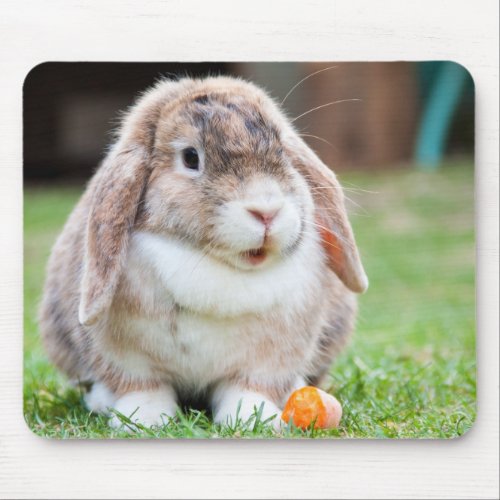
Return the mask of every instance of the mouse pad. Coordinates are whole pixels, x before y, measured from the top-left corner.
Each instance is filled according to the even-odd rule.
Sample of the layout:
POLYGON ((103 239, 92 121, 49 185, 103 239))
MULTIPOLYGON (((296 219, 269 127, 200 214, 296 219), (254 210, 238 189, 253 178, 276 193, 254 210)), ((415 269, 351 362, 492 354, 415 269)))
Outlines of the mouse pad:
POLYGON ((43 63, 30 70, 24 84, 24 418, 35 434, 56 439, 143 438, 455 438, 469 431, 476 417, 474 199, 474 86, 468 70, 451 61, 391 62, 43 63))

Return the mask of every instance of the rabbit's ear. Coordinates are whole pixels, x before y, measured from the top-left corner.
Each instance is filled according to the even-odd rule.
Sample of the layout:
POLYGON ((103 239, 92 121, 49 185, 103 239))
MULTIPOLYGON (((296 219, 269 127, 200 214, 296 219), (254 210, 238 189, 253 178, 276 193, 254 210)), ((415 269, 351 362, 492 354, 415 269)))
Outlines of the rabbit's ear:
POLYGON ((79 310, 79 320, 81 324, 88 325, 94 323, 102 312, 110 306, 125 261, 130 234, 134 224, 139 204, 149 176, 149 165, 146 152, 139 146, 111 151, 93 180, 89 188, 92 194, 86 232, 85 253, 79 310))
POLYGON ((287 150, 291 158, 293 164, 305 178, 311 190, 315 207, 315 225, 321 236, 323 247, 328 259, 329 266, 349 289, 358 293, 364 292, 368 287, 368 279, 361 262, 350 223, 347 216, 342 188, 337 180, 335 175, 301 139, 293 134, 288 140, 287 150))

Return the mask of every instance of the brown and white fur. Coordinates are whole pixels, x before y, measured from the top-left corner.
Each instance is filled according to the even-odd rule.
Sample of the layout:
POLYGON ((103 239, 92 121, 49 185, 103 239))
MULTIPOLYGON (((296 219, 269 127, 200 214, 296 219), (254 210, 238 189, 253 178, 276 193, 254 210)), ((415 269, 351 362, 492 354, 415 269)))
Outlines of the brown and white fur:
MULTIPOLYGON (((197 80, 164 81, 147 91, 125 116, 116 141, 69 218, 50 256, 40 318, 41 334, 52 361, 73 380, 93 385, 85 400, 90 410, 105 411, 111 407, 145 425, 160 424, 186 402, 206 401, 218 423, 234 422, 239 404, 239 417, 244 421, 264 402, 263 418, 278 416, 291 391, 305 384, 319 384, 352 329, 356 310, 355 292, 364 292, 367 282, 344 207, 343 192, 334 175, 304 143, 275 103, 259 88, 241 80, 220 77, 197 80), (197 170, 185 163, 186 148, 194 148, 198 155, 197 170)), ((120 426, 118 418, 112 416, 111 425, 120 426)))

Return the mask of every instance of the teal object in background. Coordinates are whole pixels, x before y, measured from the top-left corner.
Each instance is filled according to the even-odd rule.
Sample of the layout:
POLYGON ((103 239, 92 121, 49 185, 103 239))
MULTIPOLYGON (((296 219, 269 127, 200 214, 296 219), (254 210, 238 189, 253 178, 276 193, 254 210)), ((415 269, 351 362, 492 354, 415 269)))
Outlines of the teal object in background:
POLYGON ((419 65, 422 90, 424 95, 424 103, 423 112, 418 132, 415 154, 416 163, 422 170, 435 170, 441 162, 446 148, 446 143, 454 114, 459 104, 468 80, 472 82, 470 75, 464 67, 451 61, 437 61, 435 62, 422 63, 419 65))

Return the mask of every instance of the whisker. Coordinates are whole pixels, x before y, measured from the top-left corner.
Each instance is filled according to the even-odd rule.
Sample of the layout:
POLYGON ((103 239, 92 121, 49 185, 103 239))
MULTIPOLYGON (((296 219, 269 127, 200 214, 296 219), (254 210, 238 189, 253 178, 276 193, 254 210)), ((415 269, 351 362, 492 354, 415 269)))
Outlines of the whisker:
POLYGON ((380 194, 380 192, 378 191, 374 191, 368 190, 361 188, 357 185, 353 183, 345 181, 342 181, 342 184, 351 186, 351 189, 355 189, 359 191, 360 192, 364 192, 374 194, 380 194))
POLYGON ((207 257, 209 253, 215 246, 214 242, 211 242, 204 246, 202 250, 202 254, 200 258, 195 264, 192 268, 190 273, 189 276, 191 276, 202 261, 207 257))
POLYGON ((344 198, 367 214, 366 209, 361 205, 355 201, 351 198, 344 194, 344 198))
MULTIPOLYGON (((341 250, 341 247, 323 239, 321 240, 322 244, 325 244, 331 247, 336 249, 341 250)), ((304 231, 304 235, 316 236, 317 235, 311 232, 305 231, 304 231)))
POLYGON ((291 122, 292 123, 306 115, 317 110, 336 104, 347 102, 362 101, 361 99, 357 98, 350 98, 348 99, 344 99, 331 102, 318 106, 307 111, 292 119, 291 122))
MULTIPOLYGON (((193 260, 193 259, 197 257, 196 253, 194 256, 192 256, 185 261, 180 264, 176 269, 174 269, 172 273, 168 276, 167 281, 172 279, 175 276, 182 270, 186 268, 193 260)), ((206 245, 201 249, 202 253, 202 257, 205 257, 204 252, 208 253, 210 244, 209 244, 207 245, 206 245)), ((190 237, 186 236, 178 240, 179 242, 183 242, 189 239, 189 238, 190 237)))
MULTIPOLYGON (((324 190, 336 190, 344 192, 353 192, 351 193, 367 192, 375 194, 379 194, 380 193, 367 191, 361 189, 351 188, 347 188, 342 185, 337 186, 331 185, 333 186, 310 186, 309 188, 312 192, 324 190)), ((316 180, 312 176, 305 174, 301 174, 306 180, 308 179, 316 183, 316 180)), ((354 203, 355 202, 345 195, 345 197, 354 203)))
MULTIPOLYGON (((349 243, 344 237, 340 235, 336 232, 334 233, 331 229, 321 225, 315 222, 311 221, 309 222, 314 226, 324 230, 330 233, 333 233, 335 237, 345 244, 349 245, 349 243)), ((333 247, 339 248, 334 245, 332 244, 333 247)))
POLYGON ((328 70, 337 68, 337 66, 329 66, 331 67, 324 68, 320 70, 318 70, 308 75, 293 86, 285 96, 281 102, 280 104, 283 105, 286 100, 293 92, 293 91, 305 81, 313 76, 328 70))
POLYGON ((314 186, 309 188, 311 191, 326 190, 335 190, 342 191, 355 192, 359 192, 358 190, 349 188, 345 188, 344 186, 314 186))
POLYGON ((321 137, 315 135, 309 134, 299 134, 299 136, 304 137, 309 137, 317 139, 329 145, 336 150, 338 149, 332 143, 325 139, 321 137))
MULTIPOLYGON (((371 216, 365 208, 361 205, 348 196, 344 193, 344 199, 345 199, 350 203, 351 203, 363 211, 365 215, 370 216, 371 216)), ((322 207, 320 208, 323 210, 334 210, 334 208, 322 207)), ((349 212, 352 214, 353 214, 353 212, 349 212)), ((355 215, 361 215, 359 214, 355 213, 357 214, 355 215)))
POLYGON ((349 217, 355 216, 356 217, 362 217, 371 218, 374 216, 371 214, 366 212, 364 213, 357 212, 350 210, 349 211, 349 217))
POLYGON ((356 188, 354 187, 350 188, 343 186, 343 189, 350 192, 360 193, 379 194, 380 194, 380 192, 367 190, 360 188, 356 188))

